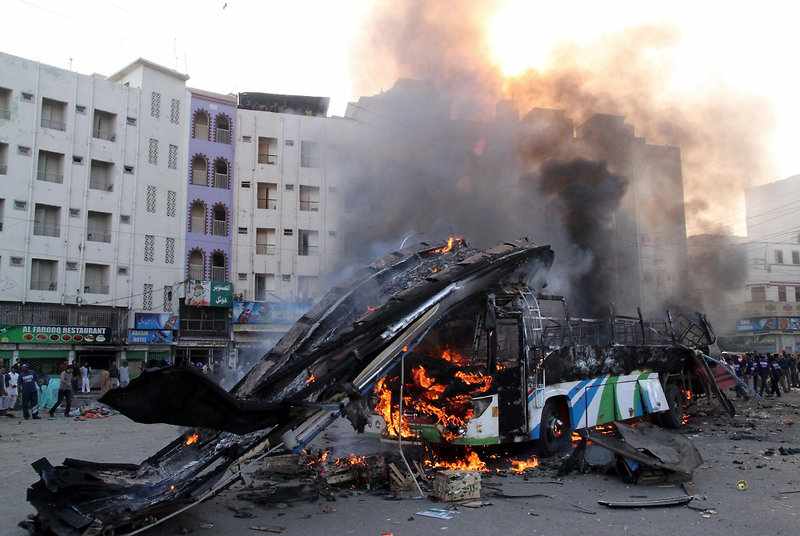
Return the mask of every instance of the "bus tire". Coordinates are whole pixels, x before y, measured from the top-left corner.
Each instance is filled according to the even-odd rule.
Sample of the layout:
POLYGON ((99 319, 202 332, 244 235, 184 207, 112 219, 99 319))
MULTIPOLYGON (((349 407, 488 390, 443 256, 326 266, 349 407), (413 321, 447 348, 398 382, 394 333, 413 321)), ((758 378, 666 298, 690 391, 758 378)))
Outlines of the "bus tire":
POLYGON ((658 422, 663 428, 677 429, 683 426, 683 395, 678 385, 673 383, 667 385, 665 389, 665 396, 669 407, 668 411, 658 413, 658 422))
POLYGON ((551 399, 546 402, 542 412, 541 425, 539 443, 543 456, 551 456, 567 448, 571 440, 571 426, 568 407, 566 401, 562 399, 551 399))

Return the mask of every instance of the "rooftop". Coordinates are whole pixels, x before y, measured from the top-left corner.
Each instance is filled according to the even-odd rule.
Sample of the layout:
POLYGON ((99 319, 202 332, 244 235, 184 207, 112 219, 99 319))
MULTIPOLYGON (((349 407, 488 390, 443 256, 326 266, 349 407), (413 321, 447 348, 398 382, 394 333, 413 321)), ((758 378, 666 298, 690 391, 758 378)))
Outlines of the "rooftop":
POLYGON ((121 69, 117 72, 109 76, 108 79, 113 81, 117 81, 125 76, 138 67, 144 67, 159 71, 165 74, 179 79, 185 82, 189 77, 187 74, 181 73, 140 57, 121 69))

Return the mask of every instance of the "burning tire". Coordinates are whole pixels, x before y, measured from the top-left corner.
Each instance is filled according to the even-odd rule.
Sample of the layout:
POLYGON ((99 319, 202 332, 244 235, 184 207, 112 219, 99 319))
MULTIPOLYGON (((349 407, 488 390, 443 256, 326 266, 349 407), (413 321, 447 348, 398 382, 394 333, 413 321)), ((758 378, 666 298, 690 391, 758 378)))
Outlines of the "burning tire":
POLYGON ((667 385, 664 392, 668 403, 669 411, 658 413, 658 421, 661 426, 665 428, 675 429, 680 428, 683 424, 684 410, 683 412, 684 400, 682 392, 678 385, 673 383, 667 385))
POLYGON ((542 413, 539 445, 543 455, 550 456, 555 454, 567 448, 570 442, 572 428, 571 426, 568 407, 566 401, 561 399, 550 399, 546 403, 542 413))

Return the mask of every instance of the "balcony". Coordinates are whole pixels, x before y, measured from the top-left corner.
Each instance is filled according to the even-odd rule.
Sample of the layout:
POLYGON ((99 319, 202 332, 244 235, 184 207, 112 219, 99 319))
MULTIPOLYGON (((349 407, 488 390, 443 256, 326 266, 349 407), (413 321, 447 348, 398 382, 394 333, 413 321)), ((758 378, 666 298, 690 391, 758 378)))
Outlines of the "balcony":
POLYGON ((7 165, 5 164, 0 164, 0 175, 6 175, 7 173, 7 165))
POLYGON ((99 231, 87 231, 87 241, 98 242, 111 243, 111 234, 107 232, 99 231))
POLYGON ((95 138, 109 141, 114 142, 116 138, 114 133, 108 130, 104 129, 95 129, 93 132, 93 137, 95 138))
POLYGON ((274 255, 276 252, 277 246, 274 244, 256 244, 256 255, 274 255))
POLYGON ((214 220, 212 227, 212 234, 216 236, 227 236, 226 229, 226 222, 224 221, 214 220))
POLYGON ((214 178, 214 187, 219 188, 228 189, 228 175, 220 173, 215 173, 214 178))
POLYGON ((63 173, 57 172, 48 171, 44 169, 37 169, 37 180, 55 183, 63 183, 63 173))
POLYGON ((101 285, 93 284, 91 285, 84 285, 84 293, 89 294, 109 294, 109 285, 101 285))
POLYGON ((188 278, 192 280, 202 280, 204 277, 204 266, 201 264, 191 264, 189 270, 188 278))
POLYGON ((10 119, 10 110, 6 108, 0 108, 0 119, 6 119, 6 120, 10 119))
POLYGON ((36 280, 32 279, 30 285, 30 290, 49 291, 57 291, 57 283, 52 280, 36 280))
POLYGON ((217 143, 230 144, 231 142, 231 134, 229 129, 216 128, 216 139, 217 143))
POLYGON ((223 267, 212 267, 211 272, 211 279, 214 281, 226 281, 226 269, 223 267))
POLYGON ((44 118, 41 118, 41 126, 44 128, 56 130, 65 131, 66 129, 66 125, 64 121, 44 118))
POLYGON ((299 200, 300 206, 300 211, 308 211, 319 212, 319 201, 315 201, 299 200))
POLYGON ((261 209, 265 209, 276 210, 277 208, 277 199, 258 199, 257 208, 261 209))
POLYGON ((39 236, 56 237, 60 237, 60 225, 54 224, 47 224, 36 222, 34 224, 34 235, 39 236))
POLYGON ((275 165, 277 162, 277 155, 275 154, 260 153, 258 156, 258 164, 264 164, 275 165))
POLYGON ((223 319, 193 319, 181 318, 180 321, 181 334, 202 334, 226 336, 228 331, 228 321, 223 319))
POLYGON ((309 245, 299 248, 298 252, 298 256, 314 256, 318 255, 318 246, 309 245))

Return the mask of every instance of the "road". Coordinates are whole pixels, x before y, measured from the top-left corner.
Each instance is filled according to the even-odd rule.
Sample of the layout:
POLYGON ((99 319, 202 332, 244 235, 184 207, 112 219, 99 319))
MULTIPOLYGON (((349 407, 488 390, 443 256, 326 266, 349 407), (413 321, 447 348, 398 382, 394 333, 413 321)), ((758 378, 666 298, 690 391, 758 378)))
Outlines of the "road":
MULTIPOLYGON (((285 536, 334 535, 430 535, 437 534, 527 536, 570 534, 629 535, 701 534, 708 536, 739 534, 797 535, 800 493, 782 494, 778 492, 800 490, 799 456, 764 455, 771 449, 800 446, 800 393, 791 393, 780 400, 738 405, 739 414, 733 422, 699 416, 690 423, 691 434, 705 461, 693 477, 699 498, 691 505, 714 510, 709 514, 685 507, 642 510, 610 510, 596 504, 597 499, 671 496, 682 493, 678 487, 651 485, 626 485, 613 475, 570 475, 559 485, 546 483, 553 479, 552 471, 544 469, 531 471, 528 481, 519 476, 485 475, 485 481, 500 486, 508 493, 544 493, 553 498, 519 499, 487 499, 493 504, 480 509, 461 508, 454 519, 444 521, 422 517, 415 513, 438 504, 425 500, 390 500, 365 493, 344 492, 335 502, 304 503, 281 509, 253 506, 237 500, 234 488, 148 532, 154 536, 191 533, 201 536, 263 534, 248 527, 263 525, 285 527, 285 536), (237 519, 229 507, 252 507, 253 519, 237 519), (761 439, 732 439, 745 430, 761 439), (750 489, 743 492, 736 489, 737 480, 746 480, 750 489)), ((0 487, 0 535, 19 536, 27 534, 15 524, 32 511, 25 501, 25 487, 37 478, 29 463, 45 455, 56 464, 66 457, 113 462, 138 462, 175 437, 177 428, 164 425, 138 425, 119 415, 100 420, 79 422, 61 417, 55 420, 27 421, 6 418, 0 421, 0 459, 3 465, 4 486, 0 487)), ((353 439, 341 425, 327 440, 338 445, 339 455, 351 449, 363 452, 375 443, 365 438, 353 439)))

